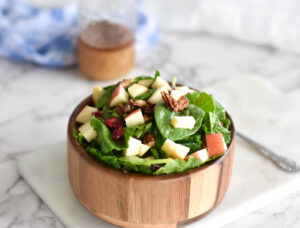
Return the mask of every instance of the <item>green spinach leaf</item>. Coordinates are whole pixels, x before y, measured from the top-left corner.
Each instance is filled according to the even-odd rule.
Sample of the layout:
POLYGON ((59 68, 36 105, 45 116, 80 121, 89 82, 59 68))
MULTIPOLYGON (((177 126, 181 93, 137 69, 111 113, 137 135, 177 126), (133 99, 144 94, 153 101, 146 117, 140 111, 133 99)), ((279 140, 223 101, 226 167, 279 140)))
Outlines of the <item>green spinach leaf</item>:
POLYGON ((160 77, 160 71, 156 70, 154 78, 152 82, 149 87, 153 86, 152 85, 155 81, 157 77, 160 77))
POLYGON ((192 104, 190 104, 187 108, 188 111, 190 116, 193 116, 196 122, 194 127, 193 129, 189 129, 175 128, 172 126, 171 121, 172 120, 174 116, 180 116, 184 113, 182 112, 175 112, 167 107, 166 106, 165 104, 157 104, 155 107, 154 115, 157 126, 161 134, 162 135, 166 138, 170 139, 174 141, 183 139, 184 138, 197 132, 201 125, 203 117, 204 117, 205 113, 202 109, 192 104))
POLYGON ((78 140, 79 143, 83 146, 87 146, 89 144, 80 132, 75 128, 73 130, 73 137, 78 140))
POLYGON ((203 123, 203 129, 205 133, 222 133, 226 144, 230 143, 231 137, 231 131, 230 131, 223 126, 215 113, 211 113, 211 112, 206 116, 205 117, 203 123))
POLYGON ((215 101, 212 95, 210 95, 204 92, 195 92, 191 94, 187 94, 186 96, 189 100, 191 105, 192 104, 193 104, 201 108, 206 112, 214 112, 215 110, 215 101))
POLYGON ((92 116, 90 122, 90 123, 93 128, 97 133, 97 141, 99 144, 102 152, 104 153, 108 153, 114 150, 121 150, 125 149, 125 146, 120 143, 117 142, 112 139, 112 134, 108 127, 100 120, 98 119, 94 116, 92 116))
POLYGON ((96 106, 98 108, 104 108, 104 107, 108 108, 109 106, 111 97, 113 92, 114 92, 115 88, 115 86, 110 86, 110 88, 109 86, 107 90, 106 88, 106 90, 98 100, 97 99, 96 106))
POLYGON ((178 143, 182 145, 186 146, 190 148, 190 150, 189 154, 190 154, 198 150, 202 149, 202 145, 201 134, 199 131, 192 135, 187 137, 177 142, 178 143))
POLYGON ((145 123, 132 128, 126 127, 122 130, 124 130, 124 135, 125 147, 128 148, 128 144, 129 138, 133 136, 138 139, 141 139, 150 129, 152 125, 152 122, 148 122, 150 123, 145 123))
POLYGON ((143 94, 140 95, 135 97, 134 100, 147 100, 152 96, 155 91, 154 89, 149 89, 148 91, 143 94))
POLYGON ((220 104, 216 103, 215 113, 217 116, 219 120, 223 122, 225 128, 228 129, 229 126, 231 122, 230 121, 226 116, 226 112, 225 110, 220 104))

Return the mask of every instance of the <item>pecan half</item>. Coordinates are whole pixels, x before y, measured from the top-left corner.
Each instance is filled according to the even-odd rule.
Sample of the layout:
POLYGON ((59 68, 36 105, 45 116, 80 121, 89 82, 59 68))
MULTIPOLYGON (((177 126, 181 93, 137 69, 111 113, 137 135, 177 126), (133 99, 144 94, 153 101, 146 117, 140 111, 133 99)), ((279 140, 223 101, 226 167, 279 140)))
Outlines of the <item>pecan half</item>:
POLYGON ((142 116, 144 117, 144 121, 147 122, 151 120, 152 120, 152 116, 145 114, 142 116))
POLYGON ((130 112, 134 111, 135 107, 129 102, 125 104, 119 104, 116 108, 116 112, 120 115, 122 115, 126 113, 130 113, 130 112))
POLYGON ((118 104, 120 105, 116 106, 116 112, 120 115, 122 115, 126 113, 125 110, 125 108, 123 104, 118 104))
POLYGON ((151 133, 147 133, 144 137, 143 139, 143 143, 149 145, 151 147, 155 145, 155 141, 153 135, 151 133))
POLYGON ((178 110, 181 111, 188 107, 189 105, 189 101, 187 97, 186 96, 182 96, 178 99, 177 104, 178 102, 178 110))
POLYGON ((164 101, 166 105, 173 109, 175 112, 184 110, 189 105, 189 101, 186 96, 181 96, 177 101, 171 96, 171 92, 168 92, 162 91, 161 94, 164 101))

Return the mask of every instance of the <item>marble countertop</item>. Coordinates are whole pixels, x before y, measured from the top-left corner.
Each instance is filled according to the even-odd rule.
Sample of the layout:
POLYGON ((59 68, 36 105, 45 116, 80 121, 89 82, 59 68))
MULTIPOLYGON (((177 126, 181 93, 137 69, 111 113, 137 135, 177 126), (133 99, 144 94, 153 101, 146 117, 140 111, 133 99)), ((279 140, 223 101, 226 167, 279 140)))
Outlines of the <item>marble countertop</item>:
MULTIPOLYGON (((34 228, 47 227, 56 228, 64 226, 24 181, 18 172, 16 160, 20 155, 65 139, 68 117, 77 103, 91 92, 91 86, 96 83, 85 80, 77 69, 69 69, 61 70, 44 68, 30 64, 14 63, 0 58, 0 181, 0 227, 27 227, 34 228)), ((224 78, 244 73, 253 73, 261 75, 268 81, 284 92, 293 90, 300 87, 300 56, 295 55, 257 46, 252 46, 227 39, 217 38, 201 34, 162 33, 160 42, 151 48, 146 54, 138 54, 136 68, 129 74, 133 76, 138 74, 152 73, 158 68, 165 77, 170 79, 175 74, 178 78, 178 82, 185 83, 198 88, 204 87, 224 78)), ((226 226, 226 228, 250 227, 261 226, 277 228, 285 227, 290 228, 300 227, 300 193, 286 198, 254 212, 235 222, 226 226)))

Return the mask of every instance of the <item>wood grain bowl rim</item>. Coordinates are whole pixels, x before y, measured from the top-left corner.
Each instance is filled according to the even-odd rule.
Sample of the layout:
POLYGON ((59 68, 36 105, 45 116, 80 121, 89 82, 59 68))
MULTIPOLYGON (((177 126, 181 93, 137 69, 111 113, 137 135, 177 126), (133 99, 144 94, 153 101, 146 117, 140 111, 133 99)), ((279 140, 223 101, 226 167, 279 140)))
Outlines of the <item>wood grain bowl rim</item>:
POLYGON ((106 171, 114 172, 120 175, 126 175, 127 177, 142 178, 150 178, 154 180, 163 180, 170 181, 170 179, 176 179, 185 178, 192 173, 204 171, 204 170, 208 169, 214 165, 221 163, 228 155, 232 148, 233 142, 236 136, 234 124, 230 115, 226 112, 226 116, 230 119, 231 123, 229 127, 231 134, 231 141, 225 153, 221 156, 212 161, 209 162, 199 167, 188 170, 184 172, 178 173, 165 174, 157 175, 152 175, 139 173, 129 172, 122 172, 124 171, 109 166, 105 164, 91 156, 79 142, 75 139, 73 135, 73 131, 74 127, 78 127, 79 123, 76 123, 76 117, 81 110, 82 110, 85 105, 92 105, 93 103, 92 98, 92 94, 80 102, 73 111, 69 119, 68 123, 67 132, 67 136, 73 146, 76 150, 81 156, 81 158, 85 159, 88 163, 92 163, 96 162, 100 167, 108 170, 106 171))

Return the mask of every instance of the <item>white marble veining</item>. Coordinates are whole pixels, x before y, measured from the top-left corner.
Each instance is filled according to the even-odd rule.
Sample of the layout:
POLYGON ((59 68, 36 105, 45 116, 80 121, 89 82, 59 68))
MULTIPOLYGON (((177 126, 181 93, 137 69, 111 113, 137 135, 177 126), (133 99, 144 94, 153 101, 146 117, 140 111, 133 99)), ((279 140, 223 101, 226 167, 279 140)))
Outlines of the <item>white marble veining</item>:
MULTIPOLYGON (((21 154, 27 153, 34 149, 63 140, 66 135, 66 128, 68 117, 75 106, 82 98, 88 95, 94 82, 86 81, 76 69, 57 70, 53 69, 47 69, 29 64, 15 63, 0 59, 0 181, 0 227, 64 227, 58 219, 37 196, 29 186, 20 177, 16 164, 16 158, 21 154)), ((168 79, 177 74, 178 81, 199 88, 206 86, 221 79, 246 72, 255 73, 261 75, 284 92, 292 90, 300 87, 300 56, 290 54, 263 47, 246 45, 226 39, 221 39, 199 34, 162 33, 160 42, 148 52, 138 57, 136 68, 129 74, 134 76, 141 73, 152 73, 157 67, 168 79)), ((300 227, 299 211, 300 207, 300 195, 296 194, 286 199, 276 202, 269 206, 259 210, 225 227, 227 228, 260 226, 279 228, 283 227, 292 228, 300 227)))

